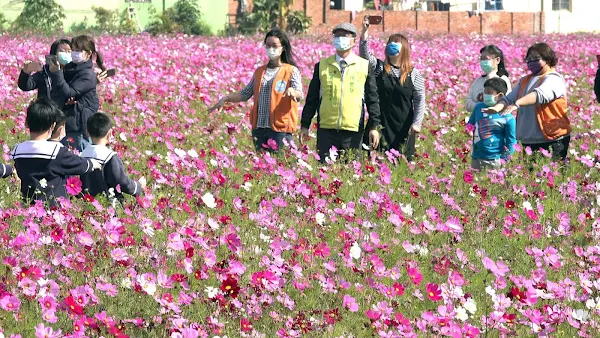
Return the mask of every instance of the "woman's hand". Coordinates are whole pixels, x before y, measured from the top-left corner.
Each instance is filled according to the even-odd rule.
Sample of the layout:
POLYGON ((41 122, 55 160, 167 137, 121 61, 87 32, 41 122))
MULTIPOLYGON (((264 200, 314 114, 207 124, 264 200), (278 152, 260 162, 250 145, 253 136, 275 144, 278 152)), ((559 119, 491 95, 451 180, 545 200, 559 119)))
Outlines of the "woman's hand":
POLYGON ((510 106, 506 106, 500 113, 500 115, 504 116, 510 114, 511 114, 515 111, 519 109, 518 108, 516 105, 508 105, 510 106))
POLYGON ((77 102, 75 98, 74 97, 70 97, 65 104, 66 105, 75 105, 77 102))
POLYGON ((410 132, 416 134, 420 133, 421 129, 421 126, 419 125, 412 124, 410 130, 410 132))
POLYGON ((214 111, 215 110, 219 109, 223 107, 227 99, 227 97, 224 97, 220 99, 215 105, 208 109, 208 111, 209 113, 214 111))
POLYGON ((302 127, 301 129, 300 138, 300 144, 303 145, 307 144, 309 141, 310 140, 309 131, 307 128, 302 127))
POLYGON ((288 88, 285 94, 285 96, 290 97, 292 97, 293 100, 297 102, 299 101, 299 94, 294 88, 290 87, 291 88, 288 88))
POLYGON ((362 41, 366 41, 368 37, 368 30, 370 25, 369 20, 369 16, 365 16, 363 19, 362 24, 362 28, 361 39, 362 41))
POLYGON ((107 72, 108 71, 103 71, 101 72, 96 74, 98 84, 99 83, 101 83, 108 77, 107 72))
POLYGON ((483 93, 480 93, 477 97, 477 101, 479 102, 483 102, 483 93))
POLYGON ((26 60, 23 64, 22 69, 26 74, 30 74, 41 71, 42 70, 42 66, 40 62, 36 61, 26 60))

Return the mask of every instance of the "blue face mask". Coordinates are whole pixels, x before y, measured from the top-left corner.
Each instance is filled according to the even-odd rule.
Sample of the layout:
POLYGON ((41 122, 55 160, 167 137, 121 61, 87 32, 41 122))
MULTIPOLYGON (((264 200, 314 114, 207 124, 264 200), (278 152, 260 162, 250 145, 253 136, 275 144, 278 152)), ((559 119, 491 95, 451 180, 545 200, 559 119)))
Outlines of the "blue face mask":
POLYGON ((71 53, 63 52, 59 52, 57 55, 58 62, 62 65, 66 65, 72 62, 72 60, 71 53))
POLYGON ((489 94, 484 94, 483 97, 483 101, 488 107, 492 107, 496 105, 497 101, 495 95, 489 94))
POLYGON ((386 47, 386 55, 391 56, 395 56, 399 54, 401 49, 401 45, 395 42, 390 42, 386 47))

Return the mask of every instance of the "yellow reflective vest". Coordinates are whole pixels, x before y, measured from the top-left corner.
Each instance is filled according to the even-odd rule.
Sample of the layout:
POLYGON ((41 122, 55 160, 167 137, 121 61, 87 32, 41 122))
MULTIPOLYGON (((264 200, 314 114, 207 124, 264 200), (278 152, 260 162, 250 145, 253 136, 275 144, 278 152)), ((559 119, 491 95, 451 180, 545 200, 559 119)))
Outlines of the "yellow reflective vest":
POLYGON ((363 108, 363 102, 364 90, 369 70, 369 61, 362 58, 352 53, 348 58, 344 59, 348 64, 345 70, 343 79, 341 75, 341 68, 334 55, 330 57, 321 59, 319 66, 319 75, 321 87, 321 103, 319 111, 320 120, 319 121, 320 128, 353 131, 358 131, 363 108))

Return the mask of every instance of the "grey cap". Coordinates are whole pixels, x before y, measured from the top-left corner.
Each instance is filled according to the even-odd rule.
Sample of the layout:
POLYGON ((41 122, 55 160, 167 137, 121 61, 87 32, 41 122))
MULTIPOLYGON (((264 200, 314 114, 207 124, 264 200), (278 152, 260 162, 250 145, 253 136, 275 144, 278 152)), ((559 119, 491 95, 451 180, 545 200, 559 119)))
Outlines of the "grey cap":
POLYGON ((335 34, 335 32, 339 30, 343 30, 351 33, 356 37, 358 34, 358 32, 356 28, 352 23, 345 22, 335 26, 335 27, 332 32, 335 34))

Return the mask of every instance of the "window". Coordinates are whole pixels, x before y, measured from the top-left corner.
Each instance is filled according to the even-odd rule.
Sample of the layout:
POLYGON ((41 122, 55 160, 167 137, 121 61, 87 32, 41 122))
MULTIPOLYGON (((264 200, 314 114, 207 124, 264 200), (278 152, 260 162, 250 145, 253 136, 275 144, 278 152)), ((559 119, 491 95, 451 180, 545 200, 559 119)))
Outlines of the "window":
POLYGON ((504 10, 503 7, 502 0, 485 0, 485 10, 488 11, 500 10, 504 10))
POLYGON ((571 0, 552 0, 552 10, 556 11, 561 10, 571 10, 571 0))

